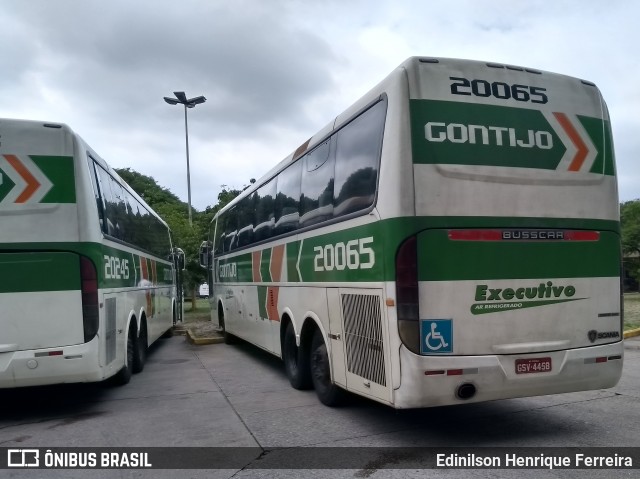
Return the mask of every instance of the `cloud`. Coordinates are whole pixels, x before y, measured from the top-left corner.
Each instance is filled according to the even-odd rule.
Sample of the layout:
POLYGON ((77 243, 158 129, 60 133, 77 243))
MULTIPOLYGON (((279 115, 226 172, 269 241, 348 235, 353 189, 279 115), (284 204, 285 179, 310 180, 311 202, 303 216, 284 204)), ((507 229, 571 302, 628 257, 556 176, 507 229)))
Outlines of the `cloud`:
POLYGON ((268 125, 284 121, 305 124, 307 115, 305 103, 333 86, 330 68, 332 54, 325 41, 308 31, 299 30, 289 18, 283 2, 170 2, 142 1, 130 2, 118 0, 109 2, 24 2, 12 4, 11 21, 24 26, 21 44, 28 52, 14 56, 13 69, 14 77, 3 83, 5 89, 15 85, 20 76, 33 78, 34 94, 53 107, 59 102, 66 112, 70 103, 92 115, 100 115, 103 122, 114 122, 131 128, 166 127, 175 112, 169 112, 161 98, 176 90, 185 91, 190 95, 205 94, 208 98, 206 120, 218 133, 242 136, 268 125), (65 100, 47 97, 47 90, 57 90, 65 100), (31 60, 27 63, 20 61, 21 56, 31 60), (143 125, 137 118, 147 118, 143 125))
POLYGON ((640 168, 636 165, 639 97, 637 83, 640 67, 634 40, 639 7, 620 0, 544 1, 515 2, 508 0, 477 1, 367 0, 232 0, 109 0, 31 0, 0 3, 0 58, 4 59, 0 90, 3 100, 0 116, 66 122, 115 167, 129 167, 154 177, 181 197, 186 198, 184 135, 184 118, 180 107, 166 105, 161 98, 179 90, 190 96, 206 95, 208 102, 188 111, 194 203, 200 209, 216 201, 219 185, 242 186, 251 178, 260 176, 369 90, 409 56, 418 55, 464 58, 501 62, 560 72, 594 81, 601 88, 611 112, 623 196, 631 193, 640 168))

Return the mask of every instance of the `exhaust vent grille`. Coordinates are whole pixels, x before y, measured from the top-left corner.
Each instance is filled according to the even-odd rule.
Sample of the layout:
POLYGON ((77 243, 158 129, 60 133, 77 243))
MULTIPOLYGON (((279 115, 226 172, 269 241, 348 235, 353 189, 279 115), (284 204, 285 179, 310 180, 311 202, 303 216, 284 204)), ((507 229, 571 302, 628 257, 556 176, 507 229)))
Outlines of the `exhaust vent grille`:
POLYGON ((386 386, 386 378, 384 358, 384 348, 381 321, 381 314, 380 297, 376 295, 352 294, 342 294, 341 298, 342 302, 347 363, 347 369, 351 373, 369 380, 379 385, 386 386))
POLYGON ((115 359, 116 353, 116 298, 109 298, 105 300, 106 333, 106 364, 108 365, 115 359))

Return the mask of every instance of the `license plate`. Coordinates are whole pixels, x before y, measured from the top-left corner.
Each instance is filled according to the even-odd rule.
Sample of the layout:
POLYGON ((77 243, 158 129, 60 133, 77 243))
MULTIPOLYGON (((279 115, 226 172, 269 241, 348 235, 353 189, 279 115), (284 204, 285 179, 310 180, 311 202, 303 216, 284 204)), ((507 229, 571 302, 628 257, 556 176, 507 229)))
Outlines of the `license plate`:
POLYGON ((515 362, 515 370, 516 374, 540 373, 549 372, 552 370, 552 362, 550 357, 545 357, 541 358, 517 359, 515 362))

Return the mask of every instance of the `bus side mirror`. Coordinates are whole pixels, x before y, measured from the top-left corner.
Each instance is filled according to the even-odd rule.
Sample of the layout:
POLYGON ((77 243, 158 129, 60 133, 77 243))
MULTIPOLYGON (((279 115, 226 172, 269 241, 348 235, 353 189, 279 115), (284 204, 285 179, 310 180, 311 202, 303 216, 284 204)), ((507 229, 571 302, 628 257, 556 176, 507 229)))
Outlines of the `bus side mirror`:
POLYGON ((172 259, 176 268, 176 269, 181 271, 185 270, 185 255, 184 251, 180 248, 173 248, 172 255, 172 259))
POLYGON ((200 266, 204 268, 208 268, 210 264, 210 260, 212 253, 212 244, 207 241, 203 241, 200 246, 199 259, 200 266))

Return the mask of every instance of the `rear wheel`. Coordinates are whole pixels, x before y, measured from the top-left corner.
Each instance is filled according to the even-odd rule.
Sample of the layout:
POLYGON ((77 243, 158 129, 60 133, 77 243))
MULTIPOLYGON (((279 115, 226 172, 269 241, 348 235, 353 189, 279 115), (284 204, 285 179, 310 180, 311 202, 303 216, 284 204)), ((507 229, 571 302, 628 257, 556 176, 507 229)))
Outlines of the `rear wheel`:
POLYGON ((136 348, 135 341, 135 331, 131 327, 127 335, 125 358, 125 363, 121 370, 114 376, 114 383, 117 385, 124 385, 129 383, 133 372, 134 354, 136 348))
POLYGON ((319 400, 326 406, 338 406, 343 402, 345 394, 344 390, 332 383, 331 378, 330 364, 327 352, 327 348, 320 330, 316 329, 313 336, 311 347, 310 362, 311 378, 319 400))
POLYGON ((141 372, 144 368, 145 363, 147 355, 148 343, 146 322, 147 321, 143 320, 141 326, 140 334, 138 336, 135 346, 136 346, 134 351, 133 360, 132 372, 137 373, 141 372))
POLYGON ((225 344, 233 344, 235 341, 235 337, 231 334, 227 332, 225 326, 224 313, 221 306, 218 309, 218 314, 219 324, 222 330, 222 334, 224 341, 225 344))
POLYGON ((290 321, 286 326, 283 342, 283 359, 287 376, 293 388, 301 390, 308 389, 312 386, 311 375, 309 365, 309 357, 304 351, 297 347, 295 333, 293 325, 290 321))

